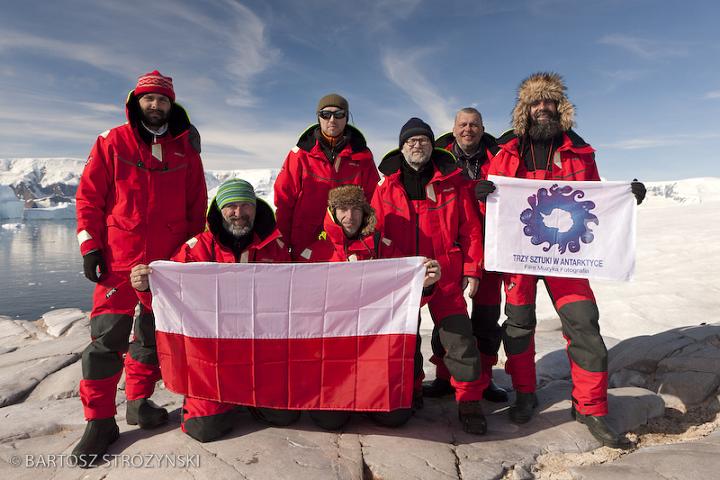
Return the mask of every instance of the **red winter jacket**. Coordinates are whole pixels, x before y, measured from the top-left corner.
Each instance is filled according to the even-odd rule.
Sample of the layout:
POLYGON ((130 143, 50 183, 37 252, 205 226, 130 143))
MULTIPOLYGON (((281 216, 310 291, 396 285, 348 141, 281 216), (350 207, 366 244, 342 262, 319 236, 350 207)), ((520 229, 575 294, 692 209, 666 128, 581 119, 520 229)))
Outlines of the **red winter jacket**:
POLYGON ((498 141, 499 151, 491 162, 488 174, 519 178, 577 181, 599 181, 600 177, 596 166, 594 154, 595 150, 573 131, 569 130, 563 134, 563 142, 555 151, 552 161, 552 167, 550 171, 528 172, 521 158, 518 150, 519 138, 511 131, 505 133, 498 141))
POLYGON ((400 168, 404 158, 397 149, 388 153, 380 164, 380 171, 386 176, 379 184, 371 203, 378 218, 378 227, 402 251, 411 255, 418 255, 439 260, 442 271, 441 282, 458 280, 462 276, 480 277, 483 257, 482 240, 482 231, 477 203, 461 171, 455 164, 454 156, 445 150, 436 147, 430 160, 433 164, 434 174, 426 189, 427 199, 410 201, 403 185, 400 168))
MULTIPOLYGON (((324 225, 325 229, 320 238, 310 246, 304 249, 298 257, 298 261, 303 263, 360 261, 376 259, 382 259, 399 258, 407 256, 395 247, 391 240, 383 236, 380 231, 373 228, 370 232, 365 233, 367 220, 363 224, 360 238, 353 240, 348 240, 341 226, 337 224, 331 212, 327 210, 324 225)), ((435 284, 423 289, 423 296, 421 302, 421 306, 425 305, 435 292, 435 284)))
POLYGON ((329 189, 346 184, 355 184, 362 187, 367 198, 371 198, 379 179, 372 155, 361 132, 348 124, 346 128, 346 143, 333 160, 328 159, 317 139, 318 125, 313 125, 302 134, 297 144, 288 154, 274 185, 276 211, 278 228, 289 242, 295 258, 306 247, 315 241, 322 229, 329 189))
MULTIPOLYGON (((498 151, 497 140, 491 134, 485 133, 481 136, 480 147, 485 153, 485 158, 480 167, 477 178, 473 179, 466 175, 470 181, 471 195, 474 196, 474 186, 481 180, 487 179, 487 175, 490 167, 491 160, 498 151)), ((436 140, 436 145, 452 153, 455 143, 455 138, 451 132, 443 135, 436 140)), ((486 202, 479 202, 478 204, 481 215, 484 219, 486 202)))
POLYGON ((289 253, 280 233, 275 227, 274 215, 270 207, 264 201, 257 199, 256 217, 253 229, 253 240, 242 251, 234 247, 234 239, 223 227, 221 214, 217 207, 216 200, 213 198, 207 217, 208 230, 199 234, 187 241, 170 260, 183 263, 200 262, 237 263, 265 263, 290 262, 289 253))
POLYGON ((93 147, 81 177, 76 196, 78 242, 83 255, 94 250, 101 250, 107 266, 112 270, 130 270, 134 265, 169 258, 184 241, 203 230, 207 203, 207 193, 203 169, 199 152, 199 138, 186 113, 178 104, 173 104, 170 112, 168 133, 151 147, 142 140, 138 131, 139 107, 132 91, 126 105, 128 123, 101 134, 93 147), (152 155, 162 156, 162 161, 152 155))
POLYGON ((324 223, 324 232, 319 236, 321 237, 300 253, 298 260, 302 262, 339 262, 378 259, 397 258, 406 256, 396 248, 391 240, 382 236, 379 230, 374 230, 370 233, 361 234, 358 239, 348 240, 341 226, 337 224, 328 208, 324 223))

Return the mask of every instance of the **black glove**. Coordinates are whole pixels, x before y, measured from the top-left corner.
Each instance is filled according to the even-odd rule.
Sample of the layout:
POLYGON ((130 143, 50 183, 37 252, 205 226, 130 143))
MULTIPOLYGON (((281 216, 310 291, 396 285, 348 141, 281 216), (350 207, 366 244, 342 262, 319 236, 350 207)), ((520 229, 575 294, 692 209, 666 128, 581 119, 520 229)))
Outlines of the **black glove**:
POLYGON ((490 193, 494 192, 496 188, 493 182, 488 180, 481 180, 475 184, 475 195, 477 200, 484 202, 486 201, 487 197, 490 193))
POLYGON ((97 274, 97 269, 99 269, 101 275, 106 272, 104 258, 103 260, 102 253, 98 250, 90 252, 83 256, 83 268, 85 277, 89 280, 95 283, 99 282, 100 278, 97 274))
POLYGON ((643 201, 646 195, 646 188, 643 183, 638 181, 637 179, 633 179, 631 183, 631 190, 632 194, 636 197, 637 204, 640 205, 643 201))

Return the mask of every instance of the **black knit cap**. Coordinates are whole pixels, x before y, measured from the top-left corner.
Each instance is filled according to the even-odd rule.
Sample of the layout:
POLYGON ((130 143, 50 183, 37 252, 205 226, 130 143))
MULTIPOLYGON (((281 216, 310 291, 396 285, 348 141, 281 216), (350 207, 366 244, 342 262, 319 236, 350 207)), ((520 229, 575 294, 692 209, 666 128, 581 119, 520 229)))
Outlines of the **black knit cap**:
POLYGON ((399 147, 402 148, 405 142, 410 138, 414 136, 423 135, 429 138, 433 147, 435 146, 434 134, 430 126, 422 120, 416 117, 411 117, 401 129, 399 139, 399 147))

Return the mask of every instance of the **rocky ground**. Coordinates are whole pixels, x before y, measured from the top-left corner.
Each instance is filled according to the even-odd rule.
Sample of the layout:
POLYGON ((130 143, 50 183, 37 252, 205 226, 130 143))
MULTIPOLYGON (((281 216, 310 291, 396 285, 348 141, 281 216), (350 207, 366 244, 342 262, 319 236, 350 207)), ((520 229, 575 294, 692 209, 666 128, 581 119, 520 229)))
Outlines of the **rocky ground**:
MULTIPOLYGON (((153 399, 171 411, 170 425, 150 432, 124 424, 124 392, 117 392, 118 420, 122 434, 109 452, 117 456, 95 469, 83 470, 62 465, 83 431, 84 421, 78 394, 81 352, 89 338, 87 317, 80 311, 63 310, 33 322, 0 318, 0 478, 35 479, 119 479, 128 477, 162 479, 339 479, 523 479, 688 478, 699 477, 712 478, 720 468, 720 395, 720 323, 680 328, 653 335, 633 338, 620 342, 609 338, 611 422, 638 442, 638 447, 628 453, 599 446, 584 426, 570 419, 569 371, 558 323, 542 321, 537 335, 540 408, 532 422, 520 427, 508 422, 505 405, 485 403, 490 433, 481 437, 464 434, 459 425, 455 403, 450 399, 429 399, 408 425, 395 430, 378 427, 359 414, 341 434, 317 430, 305 415, 293 428, 268 428, 255 422, 244 412, 232 434, 222 440, 201 445, 179 431, 180 397, 160 387, 153 399)), ((507 386, 510 382, 500 368, 495 370, 496 381, 507 386)))

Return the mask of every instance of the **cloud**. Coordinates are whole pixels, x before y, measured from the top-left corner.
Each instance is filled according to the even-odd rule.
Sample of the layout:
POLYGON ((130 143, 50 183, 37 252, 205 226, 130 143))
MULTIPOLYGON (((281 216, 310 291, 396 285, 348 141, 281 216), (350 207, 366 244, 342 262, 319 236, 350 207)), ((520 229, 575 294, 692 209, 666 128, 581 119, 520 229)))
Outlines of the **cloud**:
POLYGON ((716 91, 711 91, 706 93, 704 97, 706 99, 720 99, 720 90, 714 90, 716 91))
POLYGON ((599 148, 626 150, 634 150, 658 148, 673 146, 679 146, 696 143, 698 141, 720 139, 720 133, 712 133, 681 134, 659 136, 639 137, 612 143, 604 144, 600 144, 599 148))
POLYGON ((434 66, 429 58, 433 52, 427 49, 401 52, 393 50, 384 52, 382 56, 382 63, 386 76, 398 87, 411 98, 414 103, 427 114, 431 123, 445 128, 453 123, 452 99, 443 97, 438 91, 437 87, 427 80, 421 70, 419 64, 425 61, 429 68, 434 66))
POLYGON ((646 59, 657 59, 671 57, 685 56, 689 55, 689 46, 685 43, 660 41, 620 34, 611 34, 604 36, 598 40, 599 44, 614 46, 625 50, 636 55, 646 59))
POLYGON ((4 28, 0 30, 0 50, 15 50, 37 52, 53 57, 76 61, 88 64, 98 69, 132 78, 136 75, 128 72, 128 65, 141 63, 139 57, 134 55, 115 51, 99 45, 94 42, 83 43, 75 42, 15 31, 4 28))

